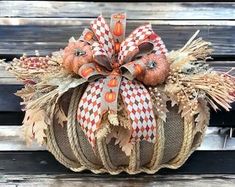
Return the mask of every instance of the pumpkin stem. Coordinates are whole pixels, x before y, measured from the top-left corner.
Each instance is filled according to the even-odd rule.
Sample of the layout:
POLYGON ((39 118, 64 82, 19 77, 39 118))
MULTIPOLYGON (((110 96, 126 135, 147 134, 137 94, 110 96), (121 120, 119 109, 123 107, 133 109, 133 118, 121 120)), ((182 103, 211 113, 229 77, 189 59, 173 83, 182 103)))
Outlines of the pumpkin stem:
POLYGON ((86 52, 80 49, 75 49, 75 55, 78 56, 82 56, 86 54, 86 52))
POLYGON ((148 68, 151 69, 156 68, 157 67, 157 63, 154 61, 149 61, 147 65, 148 68))

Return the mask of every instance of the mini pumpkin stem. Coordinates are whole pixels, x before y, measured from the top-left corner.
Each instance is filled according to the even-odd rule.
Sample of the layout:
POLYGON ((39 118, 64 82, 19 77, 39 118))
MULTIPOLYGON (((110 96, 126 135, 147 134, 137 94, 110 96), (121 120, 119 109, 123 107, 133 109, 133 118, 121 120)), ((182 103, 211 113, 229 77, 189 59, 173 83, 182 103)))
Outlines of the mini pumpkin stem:
POLYGON ((78 56, 82 56, 86 54, 86 52, 80 49, 75 49, 75 55, 78 56))
POLYGON ((149 69, 153 69, 157 67, 157 62, 152 60, 153 61, 149 61, 147 65, 147 66, 149 69))

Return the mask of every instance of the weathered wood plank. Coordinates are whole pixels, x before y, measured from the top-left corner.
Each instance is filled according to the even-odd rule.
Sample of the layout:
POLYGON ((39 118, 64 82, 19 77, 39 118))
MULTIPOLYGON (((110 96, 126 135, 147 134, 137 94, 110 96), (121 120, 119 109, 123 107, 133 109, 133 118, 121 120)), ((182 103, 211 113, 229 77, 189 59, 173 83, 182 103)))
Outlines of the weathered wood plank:
MULTIPOLYGON (((45 146, 40 146, 35 142, 31 145, 27 145, 21 136, 22 134, 21 127, 19 126, 0 126, 0 151, 28 151, 45 150, 45 146)), ((203 151, 207 150, 207 151, 211 150, 215 151, 222 150, 235 150, 235 138, 229 137, 230 130, 231 129, 227 128, 209 127, 206 132, 206 135, 202 144, 198 149, 199 150, 203 151), (225 141, 226 138, 226 143, 225 141)))
POLYGON ((68 17, 72 18, 77 17, 96 17, 101 14, 105 16, 110 15, 114 12, 127 12, 129 20, 130 19, 184 19, 192 20, 199 19, 235 19, 235 14, 234 3, 213 2, 203 3, 189 2, 163 3, 165 2, 157 3, 146 3, 142 2, 140 3, 136 2, 130 3, 121 3, 89 2, 74 2, 38 1, 14 1, 10 3, 7 1, 1 1, 0 4, 1 9, 0 13, 0 17, 68 17))
MULTIPOLYGON (((17 26, 24 25, 58 25, 62 26, 71 25, 80 25, 81 23, 85 23, 89 24, 91 20, 95 19, 97 17, 93 18, 83 18, 79 17, 75 18, 41 18, 43 17, 37 18, 16 18, 12 17, 2 18, 0 16, 0 25, 9 25, 14 26, 19 25, 17 26)), ((234 21, 233 19, 225 20, 177 20, 147 19, 127 19, 128 23, 131 22, 140 24, 141 23, 146 22, 157 25, 202 25, 221 26, 223 25, 230 26, 234 25, 234 21)), ((106 18, 107 22, 109 22, 110 17, 106 18)))
MULTIPOLYGON (((1 111, 0 114, 0 126, 4 125, 15 126, 20 125, 22 123, 24 116, 24 112, 19 111, 11 112, 13 111, 7 112, 5 111, 1 111)), ((18 102, 15 106, 15 107, 19 107, 20 108, 20 106, 18 102)), ((16 109, 19 110, 20 110, 20 109, 16 109)))
MULTIPOLYGON (((13 74, 5 70, 5 67, 0 65, 0 85, 2 84, 6 85, 5 84, 11 85, 9 84, 23 84, 22 81, 16 79, 13 74)), ((1 91, 1 87, 0 89, 1 91)))
POLYGON ((0 180, 0 184, 13 186, 17 187, 26 186, 48 187, 55 186, 65 187, 72 186, 78 187, 80 186, 93 187, 95 182, 96 186, 102 187, 131 186, 139 187, 143 186, 147 187, 158 186, 166 187, 185 186, 197 187, 200 186, 209 186, 218 187, 222 186, 227 187, 233 187, 235 182, 235 175, 173 175, 152 175, 148 176, 142 174, 135 178, 132 176, 126 176, 126 178, 123 176, 114 177, 114 176, 110 177, 103 175, 94 175, 84 174, 79 176, 70 174, 71 175, 57 175, 55 174, 50 176, 46 175, 3 175, 0 180))
POLYGON ((166 175, 183 174, 235 174, 235 151, 197 151, 193 153, 182 167, 176 170, 163 169, 156 175, 148 175, 144 174, 134 175, 128 175, 122 172, 120 175, 116 176, 109 177, 105 174, 101 175, 92 174, 88 170, 80 173, 74 173, 58 163, 55 159, 49 152, 45 151, 24 151, 20 152, 10 151, 0 152, 0 176, 12 174, 13 175, 38 175, 42 174, 47 175, 47 174, 51 175, 64 174, 68 177, 72 175, 72 176, 82 180, 82 178, 87 180, 87 181, 91 180, 90 177, 94 177, 94 180, 102 179, 103 180, 109 180, 107 181, 118 179, 122 181, 132 180, 133 183, 136 180, 142 180, 141 177, 147 177, 146 181, 151 179, 151 177, 155 177, 162 174, 166 175))
POLYGON ((45 150, 45 148, 44 146, 40 146, 35 142, 31 145, 26 145, 26 144, 22 137, 21 138, 22 132, 20 126, 0 126, 0 151, 23 151, 32 150, 30 151, 37 150, 45 150))
MULTIPOLYGON (((0 55, 17 55, 25 53, 32 55, 35 53, 35 50, 39 50, 40 54, 46 55, 61 48, 64 48, 67 44, 68 39, 72 36, 78 38, 84 28, 90 25, 87 23, 81 22, 81 25, 70 25, 62 26, 54 25, 50 26, 46 25, 27 25, 13 26, 5 25, 0 27, 0 55)), ((169 50, 177 49, 183 46, 187 41, 195 32, 197 29, 201 30, 199 36, 212 43, 214 50, 213 55, 223 55, 235 56, 235 21, 233 21, 233 25, 225 26, 197 25, 161 25, 153 24, 153 28, 162 38, 166 45, 169 50)), ((127 35, 132 31, 138 26, 144 23, 144 22, 139 23, 133 22, 128 23, 127 35)))
POLYGON ((17 90, 23 87, 21 83, 21 85, 12 85, 2 84, 4 85, 0 85, 0 111, 3 112, 17 112, 21 111, 21 109, 20 105, 21 99, 14 94, 17 90))

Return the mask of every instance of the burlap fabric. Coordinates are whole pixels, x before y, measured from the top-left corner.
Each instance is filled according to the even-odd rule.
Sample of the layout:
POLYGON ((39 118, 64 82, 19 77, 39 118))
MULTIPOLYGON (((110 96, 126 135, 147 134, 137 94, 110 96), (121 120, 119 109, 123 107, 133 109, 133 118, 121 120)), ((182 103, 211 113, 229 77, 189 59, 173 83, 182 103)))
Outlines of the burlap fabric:
MULTIPOLYGON (((48 149, 60 163, 74 171, 81 171, 85 169, 88 169, 95 173, 101 173, 108 172, 112 174, 117 174, 124 171, 130 174, 134 174, 142 172, 150 173, 154 173, 163 168, 170 168, 174 169, 180 167, 186 160, 189 156, 200 144, 205 131, 201 132, 196 132, 195 124, 185 124, 179 113, 177 107, 172 107, 168 105, 167 119, 165 123, 156 117, 158 126, 157 142, 154 144, 144 141, 137 143, 134 148, 130 157, 127 157, 123 151, 112 141, 107 145, 104 139, 97 140, 96 150, 93 150, 76 119, 78 104, 84 90, 81 88, 72 90, 64 95, 62 99, 63 106, 68 116, 68 121, 66 125, 62 126, 58 124, 58 120, 54 118, 53 123, 49 126, 47 144, 48 149)), ((52 110, 51 117, 54 116, 52 110)), ((205 124, 205 128, 208 122, 208 120, 205 124)))

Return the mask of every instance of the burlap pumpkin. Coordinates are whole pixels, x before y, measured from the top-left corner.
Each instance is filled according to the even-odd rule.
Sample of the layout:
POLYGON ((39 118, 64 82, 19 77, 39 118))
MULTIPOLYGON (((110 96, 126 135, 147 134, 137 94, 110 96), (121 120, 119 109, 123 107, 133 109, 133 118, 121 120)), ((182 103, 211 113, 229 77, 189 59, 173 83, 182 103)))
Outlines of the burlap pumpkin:
MULTIPOLYGON (((104 139, 98 141, 96 150, 94 151, 86 138, 84 133, 81 128, 76 119, 76 112, 78 104, 84 89, 79 88, 70 91, 64 95, 61 101, 64 108, 68 115, 68 123, 64 126, 58 125, 58 121, 54 118, 53 123, 49 127, 47 137, 47 145, 48 149, 60 163, 76 172, 88 169, 95 173, 101 173, 108 172, 112 174, 117 174, 124 171, 130 174, 134 174, 142 172, 150 173, 154 173, 162 168, 170 168, 174 169, 180 167, 190 155, 201 143, 204 132, 196 132, 193 124, 185 124, 178 111, 178 107, 171 107, 169 103, 166 124, 156 117, 158 126, 157 142, 155 144, 144 141, 142 141, 136 144, 130 156, 128 158, 118 145, 115 145, 113 140, 107 145, 104 139)), ((50 116, 53 118, 53 111, 50 116)), ((205 128, 208 122, 208 120, 205 124, 205 128)), ((207 119, 209 120, 209 115, 207 119)))
MULTIPOLYGON (((117 174, 123 171, 132 174, 143 172, 154 173, 163 168, 177 168, 181 166, 195 149, 200 145, 209 121, 209 105, 216 110, 220 106, 228 111, 235 98, 232 94, 235 90, 234 83, 234 77, 210 70, 205 62, 212 51, 209 42, 204 41, 200 38, 196 39, 198 30, 181 49, 167 53, 167 49, 159 36, 152 30, 151 25, 140 26, 129 35, 121 44, 118 50, 114 47, 115 39, 124 39, 123 36, 113 36, 103 17, 99 16, 91 25, 92 31, 86 28, 79 40, 72 38, 69 42, 85 41, 87 46, 91 45, 94 61, 84 60, 87 62, 71 73, 70 64, 73 68, 72 60, 65 67, 63 55, 67 55, 62 51, 53 53, 51 57, 46 57, 46 62, 42 57, 30 58, 22 57, 13 61, 7 68, 23 81, 30 80, 21 91, 16 94, 22 98, 26 113, 23 123, 23 132, 26 142, 31 143, 35 138, 39 144, 46 144, 48 149, 60 163, 74 171, 78 172, 87 169, 95 173, 104 173, 117 174), (147 82, 138 76, 146 76, 149 72, 152 77, 147 82), (158 73, 152 75, 154 68, 158 73), (42 66, 36 62, 43 61, 42 66)), ((72 55, 86 55, 75 50, 72 55)))

